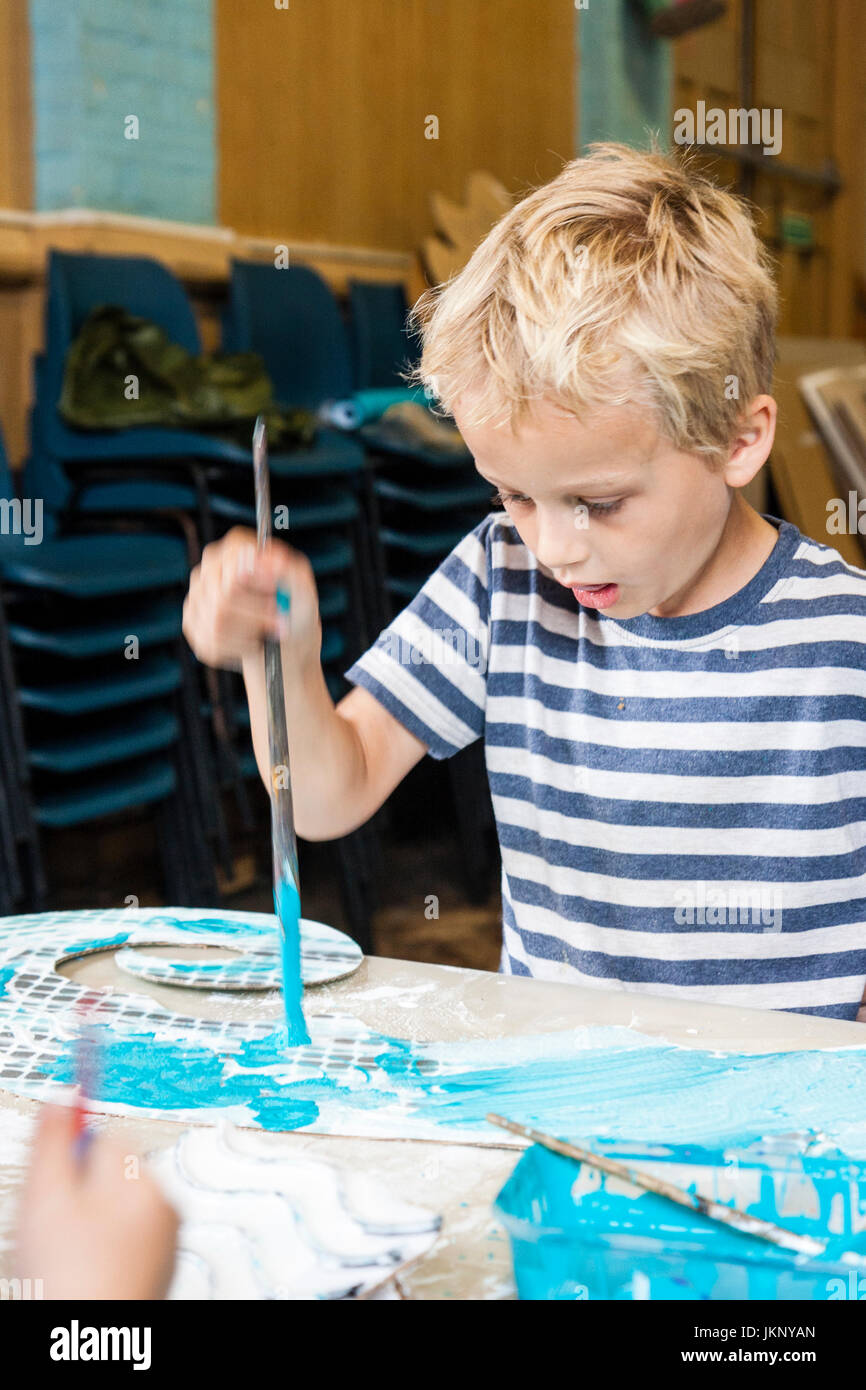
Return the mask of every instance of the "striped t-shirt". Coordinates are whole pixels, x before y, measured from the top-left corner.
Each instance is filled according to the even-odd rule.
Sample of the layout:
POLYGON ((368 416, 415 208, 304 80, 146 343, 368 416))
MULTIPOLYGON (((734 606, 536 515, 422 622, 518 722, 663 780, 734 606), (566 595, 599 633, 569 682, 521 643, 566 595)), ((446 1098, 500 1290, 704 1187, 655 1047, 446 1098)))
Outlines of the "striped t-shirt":
POLYGON ((482 736, 502 857, 503 942, 501 970, 550 980, 855 1019, 866 977, 866 574, 788 524, 768 516, 780 537, 758 574, 730 599, 703 612, 671 619, 645 615, 621 621, 582 606, 542 569, 503 513, 491 515, 456 547, 408 606, 348 674, 442 759, 482 736))

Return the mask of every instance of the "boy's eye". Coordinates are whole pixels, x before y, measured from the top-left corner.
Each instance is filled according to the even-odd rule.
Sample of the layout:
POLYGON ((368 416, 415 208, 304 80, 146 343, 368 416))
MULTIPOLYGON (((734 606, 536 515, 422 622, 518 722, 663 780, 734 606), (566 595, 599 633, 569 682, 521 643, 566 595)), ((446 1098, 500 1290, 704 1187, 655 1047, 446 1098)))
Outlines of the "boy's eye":
POLYGON ((607 502, 580 502, 579 506, 584 507, 589 514, 596 515, 608 515, 613 513, 620 509, 626 499, 622 498, 607 502))
POLYGON ((521 494, 505 493, 497 491, 493 494, 492 503, 501 506, 527 504, 531 502, 531 499, 521 494))
MULTIPOLYGON (((576 509, 585 510, 587 514, 598 516, 611 515, 621 508, 626 499, 622 498, 603 502, 579 501, 576 509)), ((521 494, 507 493, 496 491, 491 500, 493 505, 505 507, 510 506, 530 505, 532 499, 521 494)))

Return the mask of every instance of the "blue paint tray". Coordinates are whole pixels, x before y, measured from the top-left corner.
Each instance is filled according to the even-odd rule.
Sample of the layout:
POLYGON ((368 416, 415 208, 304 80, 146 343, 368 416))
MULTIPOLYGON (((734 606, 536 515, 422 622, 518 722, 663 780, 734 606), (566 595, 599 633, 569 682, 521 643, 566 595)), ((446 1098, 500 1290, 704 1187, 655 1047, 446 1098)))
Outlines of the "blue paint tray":
POLYGON ((533 1300, 754 1300, 828 1300, 866 1298, 866 1164, 837 1152, 807 1156, 795 1136, 738 1149, 713 1150, 698 1147, 590 1140, 576 1143, 796 1231, 828 1240, 827 1253, 818 1258, 799 1256, 737 1232, 656 1195, 628 1185, 588 1166, 535 1145, 524 1154, 496 1200, 496 1212, 510 1235, 518 1297, 533 1300))

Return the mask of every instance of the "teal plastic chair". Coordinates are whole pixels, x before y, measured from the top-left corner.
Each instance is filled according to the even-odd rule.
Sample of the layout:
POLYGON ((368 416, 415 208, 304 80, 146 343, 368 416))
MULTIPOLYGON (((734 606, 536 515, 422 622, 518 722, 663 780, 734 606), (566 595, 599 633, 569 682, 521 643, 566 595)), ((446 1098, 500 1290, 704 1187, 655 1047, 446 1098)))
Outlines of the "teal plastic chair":
MULTIPOLYGON (((180 629, 182 596, 188 576, 187 548, 176 538, 156 535, 58 535, 54 516, 43 515, 44 540, 31 546, 24 535, 0 536, 0 680, 5 718, 0 718, 0 784, 17 828, 11 836, 0 804, 3 859, 17 864, 15 897, 41 907, 46 894, 39 830, 74 826, 139 807, 155 808, 169 897, 192 904, 217 900, 212 845, 219 838, 195 723, 189 720, 189 687, 180 629), (130 633, 138 638, 140 659, 125 661, 122 650, 130 633)), ((14 518, 15 488, 0 438, 0 492, 14 518)))
POLYGON ((407 328, 408 305, 403 282, 367 281, 352 277, 348 283, 349 328, 352 347, 356 390, 393 387, 400 378, 400 372, 416 363, 420 354, 420 341, 407 328))

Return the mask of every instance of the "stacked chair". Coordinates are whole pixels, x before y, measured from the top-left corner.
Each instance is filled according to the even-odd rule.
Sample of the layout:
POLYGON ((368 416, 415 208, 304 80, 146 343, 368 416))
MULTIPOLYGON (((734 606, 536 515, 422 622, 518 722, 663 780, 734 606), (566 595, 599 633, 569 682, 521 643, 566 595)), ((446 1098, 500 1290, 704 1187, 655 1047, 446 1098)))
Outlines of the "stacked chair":
POLYGON ((169 510, 195 510, 200 528, 206 535, 211 530, 208 479, 214 471, 249 468, 249 451, 216 435, 177 428, 137 427, 120 430, 83 431, 67 426, 58 410, 68 350, 89 314, 99 306, 116 305, 158 324, 171 340, 194 354, 202 350, 194 312, 183 287, 166 267, 150 258, 50 252, 47 270, 45 347, 35 361, 34 402, 31 424, 31 452, 25 481, 33 494, 45 497, 55 509, 107 516, 169 510))
MULTIPOLYGON (((182 597, 188 578, 187 549, 182 540, 166 535, 60 535, 43 499, 43 540, 31 545, 21 533, 0 536, 0 683, 4 708, 0 713, 0 811, 4 860, 0 907, 6 913, 20 905, 40 909, 47 893, 41 837, 55 829, 81 826, 145 807, 155 814, 168 900, 190 905, 217 902, 214 851, 221 838, 214 787, 209 780, 189 655, 180 635, 182 597)), ((18 502, 0 439, 0 493, 11 517, 18 502)))
MULTIPOLYGON (((274 532, 308 555, 319 585, 323 623, 323 667, 334 698, 346 692, 342 673, 366 643, 369 625, 370 584, 364 565, 365 557, 361 502, 364 450, 354 439, 335 429, 321 428, 312 447, 269 454, 273 505, 286 504, 289 528, 274 532)), ((351 358, 339 308, 330 289, 315 272, 305 267, 278 269, 269 264, 236 261, 232 263, 229 299, 224 322, 223 345, 228 352, 255 351, 263 357, 278 402, 316 412, 327 400, 351 393, 351 358)), ((252 501, 241 498, 233 515, 221 512, 227 521, 255 525, 252 501)))
MULTIPOLYGON (((373 561, 380 578, 384 623, 406 604, 462 537, 490 511, 491 488, 478 475, 468 449, 452 456, 419 444, 410 451, 394 445, 380 426, 372 422, 361 427, 360 436, 367 451, 372 497, 370 534, 379 551, 373 561)), ((415 362, 417 347, 406 329, 407 305, 402 285, 350 280, 349 299, 358 391, 406 385, 400 373, 415 362)))
MULTIPOLYGON (((166 267, 147 258, 52 253, 48 262, 45 349, 36 362, 31 454, 24 477, 28 493, 46 498, 64 528, 173 527, 186 543, 189 564, 196 563, 202 546, 233 524, 254 525, 252 461, 249 448, 208 433, 158 427, 92 431, 69 429, 58 412, 67 352, 90 312, 109 303, 157 323, 171 340, 195 354, 202 350, 194 314, 184 288, 166 267)), ((329 685, 336 696, 344 689, 342 673, 365 639, 358 540, 360 524, 359 487, 364 458, 361 447, 336 432, 321 431, 312 449, 271 454, 272 502, 288 507, 290 539, 308 552, 320 586, 324 624, 323 654, 329 685)), ((240 265, 233 274, 225 346, 232 351, 248 347, 262 352, 284 404, 313 407, 321 397, 320 382, 339 379, 339 344, 330 336, 327 308, 335 306, 322 282, 313 277, 328 301, 293 271, 300 293, 293 298, 294 315, 287 323, 280 303, 268 303, 274 289, 256 279, 261 267, 240 265), (295 346, 294 354, 278 344, 288 338, 295 346), (277 349, 273 344, 273 322, 279 325, 277 349), (287 377, 285 362, 295 363, 287 377)), ((250 741, 247 707, 236 677, 198 667, 196 713, 208 722, 208 743, 193 745, 197 760, 215 768, 220 789, 233 789, 245 830, 254 828, 244 781, 257 775, 250 741)), ((369 946, 369 902, 365 890, 373 858, 351 838, 337 846, 341 882, 350 928, 363 946, 369 946)), ((343 340, 344 372, 349 372, 347 346, 343 340)))
MULTIPOLYGON (((377 605, 376 592, 369 569, 362 501, 366 453, 356 440, 340 431, 322 426, 310 448, 296 448, 285 454, 270 451, 272 502, 276 510, 283 503, 288 512, 288 529, 274 532, 308 556, 317 581, 323 629, 322 663, 331 697, 338 700, 348 690, 343 673, 369 642, 377 605)), ((276 268, 269 263, 233 261, 222 343, 228 352, 255 351, 262 356, 279 404, 319 413, 325 402, 352 394, 352 355, 338 304, 327 284, 309 267, 276 268)), ((375 878, 380 856, 376 831, 369 825, 335 843, 342 896, 352 932, 365 948, 369 943, 369 921, 375 899, 375 878)), ((254 508, 248 489, 239 489, 231 515, 225 505, 219 514, 226 523, 255 525, 254 508)), ((254 762, 249 745, 242 753, 242 766, 253 774, 254 762)))
MULTIPOLYGON (((478 474, 468 449, 453 455, 428 447, 398 448, 375 422, 362 426, 359 433, 367 450, 367 507, 372 569, 378 580, 380 627, 384 625, 411 600, 450 551, 491 509, 491 488, 478 474)), ((418 345, 407 330, 407 303, 402 285, 349 280, 349 298, 357 391, 405 386, 403 372, 417 361, 418 345)), ((448 761, 465 890, 472 901, 482 901, 487 895, 492 865, 493 819, 481 746, 473 746, 448 761)))
MULTIPOLYGON (((6 874, 0 904, 43 901, 46 888, 40 845, 44 833, 149 805, 156 813, 168 897, 199 905, 217 901, 216 864, 229 868, 232 856, 224 815, 224 795, 233 795, 245 831, 255 826, 246 784, 256 775, 246 702, 237 676, 199 667, 180 636, 182 595, 203 546, 232 526, 256 524, 250 447, 210 432, 168 427, 85 430, 70 428, 59 411, 67 353, 90 313, 111 304, 158 324, 169 339, 195 354, 202 350, 194 313, 184 288, 166 267, 148 258, 53 252, 48 261, 44 350, 36 358, 30 453, 23 479, 26 496, 43 500, 50 535, 40 546, 26 546, 22 537, 0 537, 0 649, 5 707, 1 743, 0 823, 6 874)), ((372 421, 353 434, 321 424, 312 443, 269 456, 276 533, 307 554, 317 578, 323 622, 322 660, 330 692, 336 700, 347 690, 343 672, 489 506, 489 489, 477 479, 468 451, 452 457, 422 446, 398 449, 372 421)), ((347 399, 357 390, 398 387, 416 346, 406 336, 403 286, 351 281, 346 318, 328 285, 309 267, 234 261, 223 327, 224 350, 261 354, 280 407, 306 409, 326 421, 328 403, 347 399)), ((489 803, 475 748, 449 763, 469 893, 482 897, 489 803)), ((350 930, 367 950, 379 857, 377 831, 368 826, 334 843, 339 879, 350 930)), ((11 501, 13 484, 3 459, 0 484, 11 501)))
MULTIPOLYGON (((214 512, 223 501, 215 484, 227 472, 250 476, 250 451, 217 435, 178 428, 148 427, 96 431, 70 428, 58 410, 67 354, 89 314, 101 306, 116 305, 158 324, 171 340, 196 355, 202 346, 193 308, 182 285, 167 268, 153 258, 54 252, 48 257, 44 348, 34 363, 34 403, 31 414, 31 448, 23 482, 30 496, 41 496, 58 517, 60 527, 107 529, 155 525, 173 529, 186 540, 190 568, 197 562, 202 548, 215 534, 214 512)), ((201 673, 212 717, 211 730, 221 785, 233 788, 244 829, 252 830, 253 819, 234 745, 232 705, 223 673, 201 673)))

